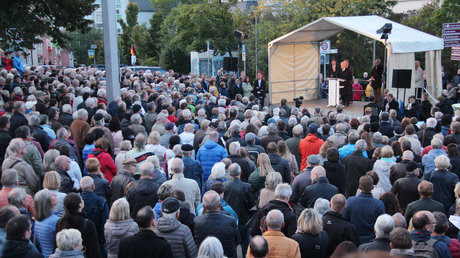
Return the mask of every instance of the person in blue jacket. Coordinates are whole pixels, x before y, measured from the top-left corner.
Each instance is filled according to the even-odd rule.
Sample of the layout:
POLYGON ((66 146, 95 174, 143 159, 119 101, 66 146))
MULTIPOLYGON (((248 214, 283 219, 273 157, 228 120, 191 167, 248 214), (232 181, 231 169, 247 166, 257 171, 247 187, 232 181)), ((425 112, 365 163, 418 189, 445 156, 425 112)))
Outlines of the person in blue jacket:
POLYGON ((221 146, 217 143, 219 139, 219 132, 211 132, 208 139, 203 146, 199 148, 196 159, 200 162, 203 170, 203 174, 202 176, 203 182, 206 182, 208 178, 211 173, 212 168, 215 163, 220 161, 228 156, 227 152, 224 147, 221 146))
MULTIPOLYGON (((416 251, 418 242, 423 241, 428 243, 432 238, 431 234, 434 230, 436 223, 435 217, 431 212, 427 211, 420 211, 416 213, 412 218, 412 222, 414 229, 411 233, 412 239, 415 243, 414 248, 416 251)), ((442 241, 436 240, 433 245, 433 247, 436 253, 438 258, 452 258, 451 254, 446 243, 442 241)))
MULTIPOLYGON (((215 182, 215 183, 211 185, 210 190, 216 191, 221 197, 221 206, 222 208, 220 212, 226 215, 232 216, 235 220, 237 225, 238 225, 238 216, 231 206, 223 199, 224 191, 224 184, 221 182, 215 182)), ((196 216, 198 216, 202 215, 204 211, 203 205, 201 202, 196 209, 196 216)))
POLYGON ((20 58, 20 53, 21 52, 17 51, 14 56, 13 61, 12 67, 17 69, 20 75, 21 73, 21 76, 24 72, 24 67, 20 58))

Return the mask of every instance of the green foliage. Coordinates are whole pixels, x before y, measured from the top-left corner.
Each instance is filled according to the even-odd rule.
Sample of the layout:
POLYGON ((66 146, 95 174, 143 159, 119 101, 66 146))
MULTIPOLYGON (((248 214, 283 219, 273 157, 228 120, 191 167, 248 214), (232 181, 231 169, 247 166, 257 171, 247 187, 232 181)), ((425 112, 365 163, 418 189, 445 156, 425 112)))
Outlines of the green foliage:
POLYGON ((131 64, 130 57, 131 56, 130 51, 131 45, 135 44, 134 43, 133 38, 133 32, 136 26, 138 26, 137 19, 139 11, 138 3, 129 2, 127 6, 126 13, 126 22, 122 20, 123 19, 118 20, 122 28, 122 33, 119 37, 119 42, 120 62, 126 64, 131 64))
POLYGON ((180 4, 172 9, 170 13, 166 16, 161 27, 161 33, 162 37, 161 42, 163 47, 161 51, 160 64, 167 68, 172 67, 177 70, 185 72, 190 70, 190 62, 189 51, 206 51, 206 42, 209 40, 211 44, 211 48, 220 53, 225 53, 227 47, 236 46, 235 38, 233 34, 234 30, 234 24, 232 15, 229 10, 230 4, 211 2, 205 2, 203 3, 180 4))
POLYGON ((29 0, 25 1, 17 0, 0 0, 0 31, 0 46, 4 48, 33 48, 33 44, 42 42, 39 36, 46 35, 52 38, 54 43, 57 43, 60 47, 65 47, 69 40, 63 31, 79 31, 87 32, 92 21, 84 18, 92 13, 96 7, 93 0, 29 0))
POLYGON ((97 49, 95 50, 96 56, 96 63, 104 63, 104 55, 103 34, 101 29, 92 28, 88 33, 84 34, 77 31, 73 32, 65 32, 65 36, 69 39, 66 49, 73 52, 75 64, 84 64, 89 65, 94 63, 94 60, 88 58, 87 50, 91 48, 89 47, 94 44, 97 45, 97 49))

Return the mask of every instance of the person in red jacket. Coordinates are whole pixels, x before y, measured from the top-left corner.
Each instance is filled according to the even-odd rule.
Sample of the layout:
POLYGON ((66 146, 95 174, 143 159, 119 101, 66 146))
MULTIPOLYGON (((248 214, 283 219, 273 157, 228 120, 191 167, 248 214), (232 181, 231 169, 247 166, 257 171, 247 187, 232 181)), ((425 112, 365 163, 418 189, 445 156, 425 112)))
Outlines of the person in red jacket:
POLYGON ((112 179, 117 173, 117 168, 111 156, 107 151, 110 145, 110 144, 109 140, 104 137, 101 137, 96 141, 95 146, 96 147, 92 152, 92 153, 88 155, 88 158, 97 158, 99 161, 101 167, 100 169, 101 171, 109 182, 110 183, 112 179))
POLYGON ((2 52, 1 58, 1 62, 2 66, 4 66, 7 71, 11 71, 12 67, 13 61, 11 57, 11 52, 7 51, 5 51, 3 56, 3 53, 2 52))
POLYGON ((313 124, 310 124, 308 129, 308 133, 306 137, 300 141, 299 145, 299 149, 301 154, 302 159, 301 162, 301 170, 305 169, 307 165, 307 160, 308 156, 318 154, 320 148, 324 142, 322 139, 318 138, 315 134, 317 133, 318 127, 316 123, 311 123, 313 124))

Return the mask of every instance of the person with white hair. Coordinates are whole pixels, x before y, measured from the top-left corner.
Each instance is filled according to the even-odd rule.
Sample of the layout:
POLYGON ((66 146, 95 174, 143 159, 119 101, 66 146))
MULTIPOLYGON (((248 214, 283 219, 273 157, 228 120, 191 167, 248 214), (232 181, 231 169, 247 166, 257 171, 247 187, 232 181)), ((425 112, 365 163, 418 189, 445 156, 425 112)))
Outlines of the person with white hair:
POLYGON ((275 199, 271 201, 259 209, 254 220, 254 223, 251 228, 251 236, 259 235, 263 233, 260 229, 260 222, 263 217, 267 215, 270 211, 275 209, 280 211, 283 215, 284 221, 283 220, 284 226, 281 231, 286 237, 290 237, 295 234, 297 226, 296 215, 290 207, 289 203, 289 199, 292 193, 291 187, 287 183, 283 183, 277 185, 275 189, 275 199))
POLYGON ((70 228, 72 229, 64 229, 56 234, 56 243, 57 247, 54 254, 53 254, 48 257, 52 258, 67 257, 83 258, 84 256, 82 250, 83 248, 81 232, 76 229, 70 228))
POLYGON ((435 118, 431 117, 426 120, 426 128, 422 130, 419 130, 417 134, 418 138, 420 141, 422 147, 427 147, 429 144, 430 146, 431 140, 432 140, 434 135, 440 133, 435 129, 437 125, 437 121, 435 118))
POLYGON ((195 180, 184 177, 184 163, 180 158, 175 158, 170 161, 172 165, 168 166, 173 174, 172 179, 163 183, 163 184, 167 184, 171 185, 173 190, 175 189, 179 189, 183 191, 185 195, 185 200, 190 206, 190 210, 195 211, 196 206, 200 203, 201 192, 200 188, 198 184, 195 180))
POLYGON ((243 182, 247 182, 250 174, 252 171, 251 172, 251 167, 249 161, 240 155, 239 152, 241 147, 239 142, 231 142, 229 146, 229 154, 231 154, 227 157, 233 162, 231 163, 236 163, 240 166, 241 170, 241 179, 243 182))
POLYGON ((29 124, 33 132, 33 136, 35 140, 39 142, 42 149, 46 152, 52 140, 50 136, 47 133, 41 126, 41 120, 38 115, 33 115, 29 117, 29 124))
POLYGON ((52 254, 55 235, 56 224, 59 218, 53 211, 58 202, 56 196, 49 191, 45 189, 36 193, 34 197, 34 206, 36 211, 35 216, 35 221, 34 232, 35 240, 39 242, 42 254, 46 257, 52 254))
POLYGON ((291 154, 295 156, 298 168, 300 169, 301 161, 302 157, 300 152, 299 145, 303 135, 303 128, 300 124, 293 127, 292 130, 293 137, 287 140, 286 139, 286 143, 291 153, 291 154))
POLYGON ((313 209, 317 212, 322 216, 326 214, 330 209, 330 202, 327 200, 322 198, 318 198, 315 202, 313 209))
POLYGON ((21 126, 30 124, 25 116, 26 110, 25 103, 22 101, 15 101, 13 104, 13 109, 14 113, 13 114, 10 118, 10 123, 9 132, 12 137, 15 137, 15 130, 21 126))
POLYGON ((383 214, 378 217, 374 225, 374 229, 376 238, 372 242, 363 244, 358 247, 361 252, 380 251, 385 252, 390 252, 391 248, 390 243, 390 233, 395 227, 394 221, 393 217, 387 214, 383 214))
MULTIPOLYGON (((281 140, 283 140, 284 139, 277 135, 278 130, 276 124, 277 123, 271 123, 267 125, 268 135, 263 137, 261 137, 261 143, 262 147, 266 150, 269 143, 272 142, 276 143, 281 140)), ((259 132, 260 134, 260 131, 259 132)))
POLYGON ((281 231, 282 227, 283 229, 284 218, 283 214, 280 210, 274 209, 267 213, 265 221, 266 226, 267 224, 267 231, 263 233, 263 237, 267 240, 271 256, 276 257, 301 257, 299 245, 296 241, 284 235, 281 231))
POLYGON ((190 123, 195 127, 195 131, 197 131, 199 130, 199 126, 192 120, 192 114, 190 110, 188 109, 184 109, 182 112, 182 119, 178 121, 179 125, 178 129, 178 133, 181 134, 184 130, 185 125, 189 123, 190 123))
POLYGON ((443 141, 437 138, 433 138, 431 141, 431 145, 432 149, 427 154, 422 157, 422 163, 426 172, 428 172, 432 171, 436 168, 435 163, 435 159, 440 156, 444 156, 448 157, 446 152, 443 148, 443 141))
POLYGON ((208 236, 201 244, 198 251, 198 256, 196 257, 216 258, 220 258, 225 257, 224 255, 224 251, 221 243, 218 238, 212 236, 208 236))
POLYGON ((425 172, 423 179, 427 180, 433 184, 434 191, 433 189, 432 199, 439 202, 444 205, 446 215, 453 203, 454 204, 456 199, 454 191, 455 185, 460 181, 457 175, 447 170, 450 166, 450 161, 448 157, 444 155, 440 155, 435 158, 434 161, 436 169, 430 172, 425 172))

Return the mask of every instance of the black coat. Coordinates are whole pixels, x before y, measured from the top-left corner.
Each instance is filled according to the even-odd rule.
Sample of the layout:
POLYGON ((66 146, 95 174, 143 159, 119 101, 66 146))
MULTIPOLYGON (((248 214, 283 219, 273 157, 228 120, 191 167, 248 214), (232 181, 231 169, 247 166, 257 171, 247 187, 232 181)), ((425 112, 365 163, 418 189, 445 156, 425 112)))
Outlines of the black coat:
POLYGON ((410 221, 410 220, 415 213, 419 211, 426 210, 432 212, 438 211, 441 212, 445 213, 445 210, 443 204, 434 200, 430 198, 420 198, 419 200, 412 202, 408 204, 404 215, 406 219, 406 221, 410 221))
POLYGON ((119 244, 118 255, 119 258, 127 257, 156 257, 160 258, 165 257, 173 257, 170 244, 166 240, 162 238, 157 236, 153 231, 149 230, 141 230, 141 231, 132 236, 121 239, 119 244))
POLYGON ((394 135, 394 128, 388 121, 384 121, 380 123, 379 132, 383 135, 388 136, 386 137, 392 138, 394 135))
POLYGON ((425 100, 420 103, 419 111, 420 121, 424 121, 432 115, 430 115, 432 104, 428 101, 430 100, 425 100))
POLYGON ((194 237, 198 247, 200 246, 204 239, 209 236, 213 236, 219 239, 222 245, 225 255, 230 258, 237 258, 237 246, 240 242, 240 234, 234 218, 230 216, 225 215, 219 212, 210 212, 194 218, 194 237))
POLYGON ((294 212, 290 206, 285 202, 278 200, 272 200, 261 208, 258 211, 254 220, 254 223, 251 228, 251 236, 262 235, 260 228, 260 221, 263 217, 267 215, 270 210, 277 209, 283 213, 285 226, 280 230, 286 237, 290 237, 295 234, 297 227, 297 221, 296 216, 294 212))
POLYGON ((344 194, 345 192, 346 173, 346 169, 345 166, 337 162, 324 161, 323 166, 326 171, 326 176, 329 181, 329 183, 337 187, 339 192, 340 193, 344 194))
POLYGON ((42 126, 35 126, 37 127, 33 127, 33 138, 40 143, 40 145, 42 148, 45 153, 47 151, 52 140, 50 136, 40 127, 42 126))
POLYGON ((67 171, 62 170, 60 169, 56 169, 56 170, 60 176, 61 181, 60 184, 59 192, 62 192, 67 194, 72 192, 74 191, 73 186, 73 182, 67 171))
POLYGON ((3 247, 3 252, 2 257, 15 258, 36 258, 43 257, 36 249, 32 247, 28 240, 7 240, 3 247))
POLYGON ((135 181, 134 185, 129 189, 127 193, 126 198, 130 205, 130 213, 132 218, 134 218, 139 210, 145 206, 149 205, 153 208, 158 201, 157 191, 160 186, 151 179, 146 178, 135 181))
POLYGON ((254 82, 253 86, 253 90, 252 92, 256 98, 261 97, 265 97, 267 89, 266 85, 266 81, 262 79, 259 87, 258 79, 257 78, 254 82))
POLYGON ((14 139, 15 135, 15 131, 18 127, 29 124, 27 118, 22 114, 17 112, 13 112, 15 113, 10 117, 10 127, 9 132, 10 134, 14 139))
POLYGON ((434 135, 440 133, 433 128, 427 127, 426 129, 422 130, 420 130, 417 134, 418 137, 423 148, 431 144, 431 140, 432 140, 434 135))
POLYGON ((364 252, 376 251, 380 251, 389 253, 391 249, 390 244, 390 239, 388 238, 377 238, 372 241, 373 242, 363 244, 359 246, 359 251, 364 252))
POLYGON ((338 188, 330 183, 326 177, 319 177, 313 181, 311 185, 306 187, 299 201, 302 206, 306 208, 313 208, 315 201, 319 198, 323 198, 329 200, 336 194, 338 193, 338 188))
POLYGON ((329 243, 327 251, 327 257, 332 254, 335 249, 341 242, 346 241, 352 241, 357 247, 359 244, 359 238, 356 230, 353 225, 344 218, 338 213, 332 211, 328 211, 322 218, 323 222, 323 228, 327 233, 329 237, 329 243))
POLYGON ((299 244, 301 257, 320 258, 326 257, 327 249, 328 244, 329 240, 328 234, 324 231, 323 231, 316 235, 304 233, 297 233, 291 237, 299 244))
POLYGON ((399 104, 394 98, 390 103, 389 101, 389 105, 388 110, 386 106, 388 103, 387 99, 385 99, 383 103, 383 110, 387 111, 388 112, 392 109, 397 110, 395 111, 399 111, 399 104))
POLYGON ((363 156, 361 152, 355 151, 342 159, 342 164, 345 165, 346 171, 346 181, 345 194, 348 198, 348 196, 355 196, 359 183, 359 178, 364 175, 370 170, 372 169, 372 165, 371 160, 363 156))
POLYGON ((412 173, 406 173, 406 176, 395 181, 391 190, 395 194, 399 201, 401 209, 404 212, 408 204, 415 201, 419 199, 418 185, 422 180, 418 178, 418 176, 412 173))
POLYGON ((275 153, 271 153, 267 156, 269 156, 271 165, 273 169, 277 172, 281 174, 284 183, 290 183, 291 181, 291 168, 288 161, 282 158, 279 154, 275 153))
POLYGON ((372 87, 375 88, 381 88, 382 86, 382 82, 383 66, 379 64, 379 65, 373 67, 371 73, 371 77, 373 77, 372 83, 372 87))
POLYGON ((234 210, 238 216, 239 224, 244 224, 248 221, 249 217, 249 212, 252 207, 256 204, 254 195, 253 194, 252 189, 250 184, 242 182, 239 178, 234 178, 224 183, 224 199, 234 210))
POLYGON ((443 204, 445 209, 444 213, 447 213, 451 205, 455 203, 455 198, 454 189, 456 184, 459 180, 458 176, 453 173, 446 170, 435 170, 431 172, 425 173, 423 179, 430 181, 433 185, 433 191, 432 198, 437 201, 443 204))
POLYGON ((62 112, 59 117, 59 120, 58 121, 63 125, 65 125, 70 126, 72 123, 74 119, 73 118, 72 114, 62 112))
POLYGON ((451 160, 450 161, 451 166, 450 171, 460 177, 460 157, 458 156, 449 156, 447 157, 451 160))
POLYGON ((233 155, 229 155, 228 157, 232 162, 233 163, 238 163, 241 168, 241 179, 243 182, 247 182, 250 174, 251 174, 251 167, 249 161, 244 158, 240 155, 235 154, 233 155))
POLYGON ((0 164, 2 164, 3 163, 6 151, 7 148, 11 140, 13 139, 7 130, 1 129, 0 130, 0 164))

